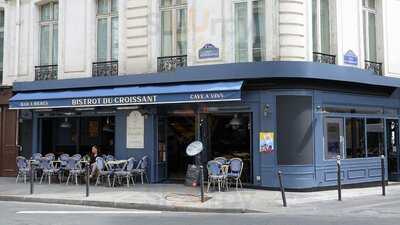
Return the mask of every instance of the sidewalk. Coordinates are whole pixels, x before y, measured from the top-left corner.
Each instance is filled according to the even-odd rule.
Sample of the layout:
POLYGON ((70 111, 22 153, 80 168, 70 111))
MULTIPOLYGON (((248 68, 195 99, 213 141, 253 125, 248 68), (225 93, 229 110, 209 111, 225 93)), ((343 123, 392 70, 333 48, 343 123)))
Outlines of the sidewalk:
MULTIPOLYGON (((272 212, 282 210, 282 203, 280 191, 273 191, 246 189, 237 192, 234 190, 227 192, 216 192, 206 193, 206 196, 211 198, 204 203, 200 203, 199 192, 199 188, 193 188, 178 184, 138 184, 134 187, 120 187, 112 188, 100 186, 96 187, 90 185, 90 195, 87 199, 85 196, 85 185, 80 185, 50 184, 52 185, 35 183, 33 196, 29 194, 30 188, 29 183, 15 183, 15 178, 3 178, 0 178, 0 200, 37 202, 96 206, 153 210, 197 212, 224 212, 228 213, 251 212, 272 212)), ((293 192, 286 193, 288 206, 293 208, 308 204, 325 202, 328 203, 337 200, 337 192, 334 190, 330 191, 310 192, 305 193, 293 192)), ((353 198, 360 198, 381 195, 381 187, 370 187, 372 188, 348 189, 343 190, 342 196, 344 201, 353 198)), ((387 187, 387 195, 393 195, 400 196, 400 185, 391 185, 387 187)))

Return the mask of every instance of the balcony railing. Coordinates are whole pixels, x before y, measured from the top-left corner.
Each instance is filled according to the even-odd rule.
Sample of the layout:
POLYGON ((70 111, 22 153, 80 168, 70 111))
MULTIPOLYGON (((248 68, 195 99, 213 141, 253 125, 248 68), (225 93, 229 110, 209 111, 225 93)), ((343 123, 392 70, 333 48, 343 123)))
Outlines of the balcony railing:
POLYGON ((93 77, 112 76, 117 76, 118 74, 118 61, 105 61, 103 62, 94 62, 92 66, 92 75, 93 77))
POLYGON ((43 66, 35 66, 35 80, 55 80, 57 79, 58 69, 58 65, 45 65, 43 66))
POLYGON ((383 76, 382 67, 382 63, 370 61, 366 60, 365 63, 365 68, 366 70, 370 70, 374 72, 376 74, 381 76, 382 74, 383 76))
POLYGON ((313 52, 313 60, 314 62, 323 63, 332 64, 336 64, 336 56, 334 55, 326 54, 317 52, 313 52))
POLYGON ((159 57, 158 60, 158 68, 157 66, 158 72, 174 71, 179 67, 186 67, 187 65, 187 55, 181 55, 179 56, 175 56, 159 57))

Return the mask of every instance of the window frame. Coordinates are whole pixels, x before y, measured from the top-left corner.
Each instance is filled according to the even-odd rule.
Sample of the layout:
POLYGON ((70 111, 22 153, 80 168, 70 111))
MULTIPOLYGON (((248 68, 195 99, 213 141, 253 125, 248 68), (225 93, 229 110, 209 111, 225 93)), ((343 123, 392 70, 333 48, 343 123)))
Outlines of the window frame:
POLYGON ((57 38, 57 53, 56 60, 54 63, 53 56, 53 48, 55 47, 53 42, 54 34, 54 27, 57 26, 57 36, 58 38, 59 30, 59 2, 57 1, 51 1, 47 3, 39 6, 39 64, 40 66, 44 66, 57 65, 58 63, 58 57, 59 53, 58 49, 59 41, 57 38), (45 27, 48 26, 49 28, 49 34, 48 38, 49 41, 47 46, 48 48, 48 60, 47 58, 48 63, 46 65, 42 64, 42 31, 43 27, 45 27), (45 6, 49 6, 50 8, 50 19, 48 20, 43 20, 42 17, 43 11, 45 6), (55 18, 54 9, 55 4, 56 6, 57 4, 57 14, 58 12, 57 18, 55 18))
POLYGON ((182 55, 186 55, 188 46, 187 47, 188 33, 188 5, 187 0, 170 0, 172 5, 168 6, 163 6, 162 4, 163 0, 159 0, 159 8, 158 8, 160 15, 160 53, 159 53, 161 57, 176 56, 182 55), (178 19, 177 21, 178 12, 183 9, 187 10, 186 11, 186 49, 184 50, 185 54, 178 54, 177 41, 178 43, 178 37, 177 33, 178 29, 178 19), (162 16, 164 12, 170 12, 171 14, 171 30, 172 34, 171 43, 172 41, 171 50, 171 54, 169 55, 164 53, 164 49, 163 36, 164 35, 163 28, 163 16, 162 16), (179 5, 178 2, 183 2, 179 5))
POLYGON ((312 51, 315 52, 326 54, 336 55, 335 34, 334 29, 337 27, 335 19, 336 17, 336 0, 329 0, 329 8, 328 6, 329 13, 328 17, 329 23, 329 52, 322 52, 322 44, 321 25, 322 27, 321 20, 321 0, 313 0, 312 0, 311 4, 312 38, 312 51), (316 14, 316 21, 314 21, 314 9, 316 14), (316 10, 314 8, 314 1, 315 1, 316 6, 316 10))
POLYGON ((362 25, 363 25, 362 29, 364 40, 363 39, 364 45, 364 56, 365 60, 374 62, 378 61, 378 57, 377 38, 377 0, 374 0, 374 7, 369 6, 369 0, 362 0, 362 25), (370 52, 370 32, 369 25, 370 23, 369 14, 373 14, 375 18, 375 49, 376 57, 375 59, 371 59, 370 52))
POLYGON ((263 32, 262 37, 260 41, 261 61, 265 61, 267 58, 266 54, 267 50, 266 46, 267 42, 266 40, 267 38, 266 15, 267 17, 266 11, 267 12, 266 6, 267 4, 266 0, 234 0, 232 3, 232 7, 233 29, 232 27, 233 33, 233 54, 234 62, 238 63, 241 62, 254 62, 254 50, 259 48, 253 48, 254 40, 254 28, 255 24, 253 14, 254 10, 254 2, 262 2, 263 17, 263 21, 260 27, 262 27, 261 32, 263 32), (247 61, 241 61, 236 57, 238 50, 236 44, 237 39, 236 30, 236 5, 241 3, 247 3, 246 5, 247 13, 246 11, 247 16, 246 25, 247 32, 246 36, 247 42, 247 61))
MULTIPOLYGON (((3 41, 2 45, 3 43, 2 49, 3 47, 2 52, 2 61, 0 63, 0 71, 3 71, 4 65, 3 66, 4 60, 4 37, 5 29, 4 31, 5 21, 5 10, 2 8, 0 8, 0 16, 4 17, 2 18, 3 24, 0 24, 0 33, 2 33, 3 37, 3 41)), ((0 83, 1 85, 2 81, 0 78, 0 83)))
POLYGON ((117 6, 116 11, 112 11, 112 2, 115 0, 106 0, 107 2, 107 13, 103 14, 99 14, 99 1, 101 0, 96 0, 96 29, 96 57, 95 57, 97 62, 104 62, 118 60, 119 56, 119 33, 116 39, 118 39, 117 58, 113 60, 112 52, 113 54, 113 50, 112 41, 113 43, 112 34, 112 20, 116 18, 118 22, 118 34, 120 28, 119 25, 119 1, 117 0, 117 6), (105 60, 99 60, 99 32, 98 34, 99 21, 103 19, 107 19, 107 45, 106 47, 107 55, 105 60))

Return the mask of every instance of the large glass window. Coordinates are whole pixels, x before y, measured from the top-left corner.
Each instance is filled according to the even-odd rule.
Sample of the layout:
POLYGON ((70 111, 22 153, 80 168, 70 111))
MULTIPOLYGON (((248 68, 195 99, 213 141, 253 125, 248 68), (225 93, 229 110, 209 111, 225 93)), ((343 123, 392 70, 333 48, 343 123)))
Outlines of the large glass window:
POLYGON ((347 118, 346 121, 346 158, 360 158, 365 157, 365 122, 364 118, 347 118))
POLYGON ((261 61, 265 60, 265 5, 263 0, 258 0, 254 1, 250 1, 251 5, 247 2, 239 2, 234 4, 235 46, 235 58, 236 62, 246 62, 250 60, 255 61, 261 61), (251 24, 252 31, 252 35, 249 34, 249 29, 248 24, 251 24), (248 14, 248 6, 251 7, 251 15, 248 14), (252 43, 251 44, 250 50, 248 43, 252 43))
POLYGON ((4 45, 4 11, 2 10, 0 10, 0 85, 2 84, 3 74, 3 59, 4 49, 3 51, 4 45))
POLYGON ((312 9, 313 31, 313 51, 322 53, 327 54, 331 54, 331 38, 330 9, 330 1, 332 5, 333 0, 312 0, 312 9))
POLYGON ((118 0, 98 0, 97 3, 97 61, 100 62, 105 61, 118 60, 118 51, 119 39, 118 28, 119 30, 118 21, 118 0))
POLYGON ((384 123, 383 119, 367 119, 367 156, 370 157, 376 157, 382 154, 384 154, 384 123))
POLYGON ((187 55, 187 0, 161 0, 160 8, 161 14, 161 56, 187 55))
POLYGON ((374 0, 363 0, 363 27, 364 43, 365 59, 371 61, 377 61, 377 57, 376 34, 376 1, 374 0))
POLYGON ((50 2, 40 7, 40 61, 40 65, 58 65, 58 2, 50 2))
POLYGON ((343 119, 341 118, 326 118, 325 123, 325 136, 326 140, 325 149, 325 158, 328 159, 336 159, 337 155, 342 155, 343 145, 343 140, 344 142, 343 135, 343 119))

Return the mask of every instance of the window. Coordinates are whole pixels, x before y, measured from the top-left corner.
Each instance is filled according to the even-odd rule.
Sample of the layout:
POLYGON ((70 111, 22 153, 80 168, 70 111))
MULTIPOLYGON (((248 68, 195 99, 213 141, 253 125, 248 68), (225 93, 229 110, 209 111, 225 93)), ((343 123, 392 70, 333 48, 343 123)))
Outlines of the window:
POLYGON ((118 20, 118 0, 98 0, 97 3, 97 50, 97 61, 100 62, 109 61, 113 61, 118 60, 118 47, 119 43, 118 20))
POLYGON ((346 118, 346 158, 361 158, 365 157, 365 122, 364 118, 346 118))
POLYGON ((0 85, 2 84, 3 74, 3 64, 4 42, 4 11, 2 10, 0 10, 0 85))
POLYGON ((238 2, 234 4, 234 19, 235 41, 235 62, 261 61, 265 60, 265 5, 263 0, 254 0, 256 1, 242 2, 238 2), (251 36, 250 34, 248 24, 251 24, 251 36), (251 10, 251 14, 248 13, 248 6, 251 10), (247 44, 251 42, 251 45, 247 44))
POLYGON ((330 9, 330 2, 332 5, 333 0, 312 0, 312 10, 313 32, 313 51, 318 53, 331 54, 331 38, 330 9))
POLYGON ((172 56, 187 55, 187 0, 161 0, 160 10, 161 12, 161 56, 172 56))
POLYGON ((40 65, 56 65, 58 62, 58 2, 50 2, 40 7, 40 61, 40 65))
POLYGON ((375 0, 364 0, 362 1, 363 7, 363 27, 364 43, 365 59, 369 61, 373 61, 376 62, 377 60, 377 54, 376 33, 376 4, 375 0))
POLYGON ((384 154, 384 124, 383 119, 367 119, 367 156, 370 157, 376 157, 382 154, 384 154))

